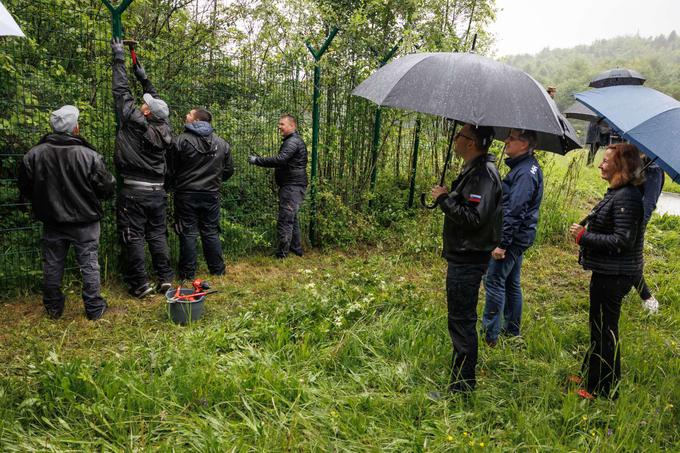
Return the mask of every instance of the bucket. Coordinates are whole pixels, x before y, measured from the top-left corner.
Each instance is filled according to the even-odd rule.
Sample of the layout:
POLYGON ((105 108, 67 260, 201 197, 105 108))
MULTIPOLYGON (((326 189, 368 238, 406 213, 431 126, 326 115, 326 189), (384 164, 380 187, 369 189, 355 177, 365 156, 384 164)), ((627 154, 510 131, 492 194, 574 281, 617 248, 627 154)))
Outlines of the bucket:
MULTIPOLYGON (((193 301, 187 299, 174 301, 173 299, 176 293, 176 287, 175 289, 171 289, 166 292, 167 307, 169 319, 177 324, 185 325, 198 320, 203 316, 204 308, 205 296, 200 296, 197 300, 193 301)), ((184 288, 179 291, 182 296, 193 294, 194 292, 193 288, 184 288)))

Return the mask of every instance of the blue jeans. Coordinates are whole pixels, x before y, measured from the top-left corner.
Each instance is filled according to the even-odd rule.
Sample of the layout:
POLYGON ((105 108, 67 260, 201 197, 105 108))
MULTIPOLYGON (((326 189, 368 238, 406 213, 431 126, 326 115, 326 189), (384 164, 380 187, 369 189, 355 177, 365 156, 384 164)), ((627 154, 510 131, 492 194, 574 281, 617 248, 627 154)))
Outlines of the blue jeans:
POLYGON ((448 318, 448 328, 453 348, 452 364, 449 387, 449 391, 466 391, 474 389, 476 382, 475 370, 478 352, 478 341, 476 328, 478 295, 482 277, 486 269, 486 264, 465 264, 449 262, 447 272, 446 283, 448 318))
POLYGON ((486 336, 487 341, 496 341, 501 332, 517 337, 520 333, 523 298, 520 283, 520 276, 524 250, 510 247, 506 251, 505 260, 496 260, 491 258, 486 276, 484 280, 486 291, 486 300, 482 323, 486 336), (502 317, 503 319, 503 327, 501 327, 502 317))

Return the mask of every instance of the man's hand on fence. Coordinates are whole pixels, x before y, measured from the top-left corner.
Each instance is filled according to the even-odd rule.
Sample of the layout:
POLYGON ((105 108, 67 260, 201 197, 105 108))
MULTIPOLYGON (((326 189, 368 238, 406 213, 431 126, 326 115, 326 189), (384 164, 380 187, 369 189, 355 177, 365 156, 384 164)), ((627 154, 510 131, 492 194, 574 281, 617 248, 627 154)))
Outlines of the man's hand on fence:
POLYGON ((125 61, 125 53, 123 41, 119 38, 113 38, 111 45, 114 61, 125 61))
POLYGON ((255 165, 257 161, 257 156, 251 155, 248 158, 248 163, 252 165, 255 165))
POLYGON ((142 65, 141 64, 137 64, 133 66, 133 71, 136 77, 140 82, 147 79, 147 76, 145 71, 142 65))

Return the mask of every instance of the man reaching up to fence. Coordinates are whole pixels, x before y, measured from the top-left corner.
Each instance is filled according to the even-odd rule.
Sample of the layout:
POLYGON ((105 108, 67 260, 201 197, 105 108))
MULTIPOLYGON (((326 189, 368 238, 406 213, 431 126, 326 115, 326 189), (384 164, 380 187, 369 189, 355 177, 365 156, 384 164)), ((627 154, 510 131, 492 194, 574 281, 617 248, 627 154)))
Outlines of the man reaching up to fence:
POLYGON ((148 243, 154 270, 158 278, 156 290, 163 292, 172 287, 173 272, 170 266, 166 219, 167 200, 164 186, 166 171, 166 152, 173 140, 168 120, 169 110, 167 104, 158 97, 142 66, 138 64, 133 67, 134 73, 144 90, 144 102, 138 109, 128 85, 123 42, 117 38, 112 41, 113 59, 113 94, 119 126, 116 137, 114 161, 119 174, 123 181, 123 187, 117 198, 117 221, 118 233, 121 241, 123 274, 131 295, 138 298, 143 298, 154 291, 147 279, 145 264, 144 240, 148 243))
POLYGON ((543 177, 541 168, 533 153, 537 143, 537 134, 533 131, 512 129, 505 141, 508 158, 504 161, 511 169, 503 181, 503 221, 502 236, 498 245, 493 251, 485 281, 486 301, 482 324, 485 331, 485 342, 491 347, 496 346, 500 333, 510 336, 519 336, 523 299, 520 283, 520 275, 524 251, 532 245, 536 235, 540 206, 543 194, 543 177))
MULTIPOLYGON (((476 385, 475 369, 478 351, 478 341, 476 328, 478 295, 482 277, 487 268, 491 253, 499 241, 502 221, 501 198, 501 181, 495 163, 495 157, 489 154, 488 150, 493 140, 493 128, 465 124, 455 136, 454 151, 464 162, 463 170, 453 182, 451 191, 442 186, 432 187, 432 195, 445 215, 443 231, 443 248, 442 255, 448 262, 446 285, 448 316, 448 328, 453 346, 452 366, 448 391, 454 393, 471 391, 476 385)), ((442 396, 437 392, 432 392, 429 396, 437 400, 442 396)))
POLYGON ((173 146, 168 154, 169 184, 174 192, 175 214, 175 229, 180 238, 179 279, 190 280, 195 278, 197 255, 196 248, 197 237, 200 232, 205 258, 211 275, 224 275, 225 268, 219 234, 220 206, 220 190, 223 182, 230 178, 234 171, 233 162, 229 144, 215 133, 211 124, 213 115, 205 108, 194 108, 185 116, 185 131, 176 138, 173 146))
POLYGON ((100 295, 100 269, 98 259, 98 252, 100 233, 100 220, 104 212, 99 200, 113 197, 116 180, 107 169, 100 154, 80 136, 78 123, 79 111, 75 106, 67 105, 51 113, 50 121, 54 133, 45 135, 24 157, 19 168, 18 183, 22 195, 32 203, 34 216, 43 223, 42 251, 43 257, 43 302, 49 316, 56 319, 61 317, 64 309, 65 295, 60 291, 66 256, 70 245, 74 246, 76 258, 83 278, 82 293, 87 319, 94 320, 101 318, 107 308, 106 300, 100 295))
POLYGON ((278 121, 278 128, 283 140, 277 156, 269 157, 249 156, 249 164, 258 166, 275 168, 275 179, 279 189, 279 208, 277 229, 278 235, 278 248, 276 252, 276 258, 286 258, 290 251, 299 256, 303 255, 298 213, 304 198, 308 182, 306 170, 307 160, 307 152, 306 145, 297 131, 297 122, 294 116, 287 114, 283 114, 278 121))

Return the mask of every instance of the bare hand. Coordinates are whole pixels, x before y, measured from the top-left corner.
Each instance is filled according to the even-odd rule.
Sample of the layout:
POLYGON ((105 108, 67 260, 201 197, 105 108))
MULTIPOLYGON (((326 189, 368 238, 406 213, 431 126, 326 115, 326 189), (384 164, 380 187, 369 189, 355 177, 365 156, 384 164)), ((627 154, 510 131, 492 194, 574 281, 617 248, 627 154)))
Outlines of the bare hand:
POLYGON ((582 225, 575 223, 570 226, 569 231, 573 238, 576 238, 581 232, 584 228, 582 225))
POLYGON ((431 191, 431 195, 434 200, 437 200, 440 196, 444 194, 448 194, 448 189, 444 186, 434 186, 431 191))
POLYGON ((496 247, 492 252, 491 254, 493 259, 497 260, 501 260, 505 259, 506 250, 498 247, 496 247))

